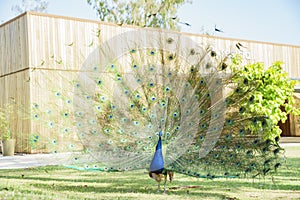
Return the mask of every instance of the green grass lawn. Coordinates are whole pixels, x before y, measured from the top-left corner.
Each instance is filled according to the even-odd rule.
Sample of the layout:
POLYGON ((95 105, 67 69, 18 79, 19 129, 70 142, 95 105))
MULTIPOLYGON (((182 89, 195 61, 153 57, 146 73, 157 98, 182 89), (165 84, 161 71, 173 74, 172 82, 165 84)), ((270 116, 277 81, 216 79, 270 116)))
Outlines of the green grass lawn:
POLYGON ((157 183, 150 178, 145 170, 112 173, 100 172, 80 171, 59 167, 42 167, 26 169, 10 170, 0 170, 0 199, 146 199, 153 199, 157 200, 162 199, 247 199, 300 199, 300 146, 295 147, 286 147, 288 157, 286 163, 278 172, 274 177, 268 177, 264 179, 219 179, 209 180, 190 177, 179 174, 175 174, 174 181, 167 184, 167 194, 157 193, 157 183), (194 188, 188 188, 182 186, 198 186, 194 188))

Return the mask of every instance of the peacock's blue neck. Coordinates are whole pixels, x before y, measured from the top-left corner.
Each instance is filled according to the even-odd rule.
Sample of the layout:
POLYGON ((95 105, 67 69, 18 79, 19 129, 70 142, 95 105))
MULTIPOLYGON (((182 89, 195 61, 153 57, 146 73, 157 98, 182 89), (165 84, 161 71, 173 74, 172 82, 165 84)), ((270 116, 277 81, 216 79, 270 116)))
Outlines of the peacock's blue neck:
POLYGON ((155 153, 153 157, 152 161, 150 165, 150 170, 151 172, 158 171, 164 168, 164 162, 162 150, 162 139, 161 141, 162 132, 160 132, 159 135, 158 144, 157 142, 155 153))

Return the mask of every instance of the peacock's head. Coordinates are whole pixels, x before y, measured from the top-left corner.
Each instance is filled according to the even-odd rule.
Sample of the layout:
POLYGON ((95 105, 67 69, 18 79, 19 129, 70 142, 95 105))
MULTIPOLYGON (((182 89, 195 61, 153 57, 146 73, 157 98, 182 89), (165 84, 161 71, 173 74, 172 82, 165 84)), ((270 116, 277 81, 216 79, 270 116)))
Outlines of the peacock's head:
POLYGON ((161 130, 159 133, 160 138, 163 134, 163 132, 161 130))

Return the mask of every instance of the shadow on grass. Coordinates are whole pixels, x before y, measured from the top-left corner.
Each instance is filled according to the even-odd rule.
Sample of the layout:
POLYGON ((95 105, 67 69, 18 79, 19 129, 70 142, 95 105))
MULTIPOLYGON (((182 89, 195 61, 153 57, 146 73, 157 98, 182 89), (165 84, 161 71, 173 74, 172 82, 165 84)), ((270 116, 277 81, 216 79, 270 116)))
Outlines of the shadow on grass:
MULTIPOLYGON (((117 183, 105 187, 97 186, 88 186, 80 185, 76 186, 60 185, 53 185, 49 187, 49 185, 47 184, 32 184, 33 187, 37 187, 37 188, 45 190, 45 189, 49 189, 61 192, 69 191, 73 191, 79 193, 91 193, 91 192, 95 193, 104 194, 104 193, 109 194, 129 194, 133 193, 146 194, 162 194, 163 192, 158 193, 157 188, 149 185, 148 186, 142 185, 145 187, 141 187, 141 185, 137 183, 135 184, 132 183, 128 184, 124 184, 121 186, 117 183)), ((171 195, 188 196, 193 197, 191 196, 196 196, 200 198, 203 197, 207 198, 211 198, 226 199, 226 195, 225 195, 218 193, 210 193, 203 189, 186 189, 184 190, 176 190, 178 191, 168 190, 166 194, 167 195, 171 195)))

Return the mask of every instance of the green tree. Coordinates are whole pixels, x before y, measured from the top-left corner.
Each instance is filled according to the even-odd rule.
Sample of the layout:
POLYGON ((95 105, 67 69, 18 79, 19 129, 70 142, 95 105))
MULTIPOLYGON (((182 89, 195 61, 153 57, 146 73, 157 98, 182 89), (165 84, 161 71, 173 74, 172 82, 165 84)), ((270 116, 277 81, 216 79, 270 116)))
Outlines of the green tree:
POLYGON ((45 12, 48 6, 48 1, 44 0, 22 0, 22 3, 19 5, 14 5, 11 9, 18 14, 28 11, 45 12))
POLYGON ((101 21, 111 22, 119 24, 131 24, 144 27, 157 27, 175 30, 179 30, 178 24, 179 20, 177 16, 176 16, 178 8, 182 5, 186 3, 191 3, 191 0, 132 0, 128 1, 120 0, 87 0, 88 4, 92 6, 96 10, 99 17, 101 21))

